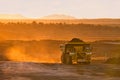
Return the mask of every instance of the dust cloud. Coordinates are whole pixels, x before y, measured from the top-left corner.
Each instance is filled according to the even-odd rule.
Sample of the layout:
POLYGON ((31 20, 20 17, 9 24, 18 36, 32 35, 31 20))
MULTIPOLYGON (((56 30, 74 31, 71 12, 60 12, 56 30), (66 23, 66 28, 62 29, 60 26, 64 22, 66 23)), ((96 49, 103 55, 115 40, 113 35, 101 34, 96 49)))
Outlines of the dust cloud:
POLYGON ((14 43, 14 45, 6 49, 5 53, 5 57, 6 56, 8 60, 13 61, 28 62, 33 62, 48 63, 60 63, 60 59, 61 53, 59 47, 59 43, 57 44, 52 44, 51 41, 45 42, 44 41, 38 42, 36 42, 32 41, 28 43, 26 42, 18 42, 14 43))

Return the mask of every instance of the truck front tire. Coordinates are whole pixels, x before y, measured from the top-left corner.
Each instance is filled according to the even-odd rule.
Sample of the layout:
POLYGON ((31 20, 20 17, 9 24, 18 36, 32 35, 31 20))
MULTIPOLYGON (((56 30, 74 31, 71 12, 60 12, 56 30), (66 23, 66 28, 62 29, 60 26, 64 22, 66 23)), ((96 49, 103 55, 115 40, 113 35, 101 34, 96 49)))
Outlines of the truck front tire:
POLYGON ((61 58, 61 62, 64 64, 72 64, 72 57, 68 54, 62 54, 61 58))
POLYGON ((66 64, 72 64, 72 58, 69 54, 65 54, 66 64))

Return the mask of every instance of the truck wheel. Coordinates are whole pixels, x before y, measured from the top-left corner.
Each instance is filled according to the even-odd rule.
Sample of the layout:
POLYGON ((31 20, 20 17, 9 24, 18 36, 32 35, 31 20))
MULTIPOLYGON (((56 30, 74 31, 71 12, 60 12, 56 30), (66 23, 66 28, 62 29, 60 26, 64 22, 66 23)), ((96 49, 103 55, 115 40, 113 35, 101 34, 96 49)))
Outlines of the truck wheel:
POLYGON ((61 61, 64 65, 66 63, 65 56, 65 54, 62 54, 61 59, 61 61))
POLYGON ((72 58, 69 54, 65 54, 65 62, 66 60, 65 64, 72 64, 72 58))
POLYGON ((90 64, 90 62, 84 62, 84 64, 90 64))
POLYGON ((86 63, 86 64, 90 64, 90 61, 89 61, 87 62, 86 63))
POLYGON ((90 64, 90 62, 77 62, 77 64, 90 64))

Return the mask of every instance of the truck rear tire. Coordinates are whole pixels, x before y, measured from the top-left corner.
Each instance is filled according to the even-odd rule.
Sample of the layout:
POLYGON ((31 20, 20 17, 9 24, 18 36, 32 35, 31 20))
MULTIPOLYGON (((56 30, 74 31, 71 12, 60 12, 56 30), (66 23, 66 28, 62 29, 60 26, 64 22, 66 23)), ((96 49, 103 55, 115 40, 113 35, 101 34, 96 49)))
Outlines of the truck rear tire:
POLYGON ((66 63, 65 56, 65 54, 62 54, 61 59, 61 61, 64 65, 66 63))

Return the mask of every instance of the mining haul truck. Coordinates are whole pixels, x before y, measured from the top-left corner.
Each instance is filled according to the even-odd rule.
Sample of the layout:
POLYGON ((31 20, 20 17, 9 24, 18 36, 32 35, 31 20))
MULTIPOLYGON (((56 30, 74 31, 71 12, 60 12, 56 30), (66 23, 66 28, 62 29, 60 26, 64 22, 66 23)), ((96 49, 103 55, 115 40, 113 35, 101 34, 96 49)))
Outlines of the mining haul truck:
POLYGON ((74 64, 72 63, 82 64, 80 63, 90 64, 91 60, 91 53, 92 55, 91 49, 92 51, 90 44, 83 41, 77 38, 73 38, 72 40, 65 44, 63 44, 60 46, 62 53, 61 58, 61 62, 64 64, 74 64))

